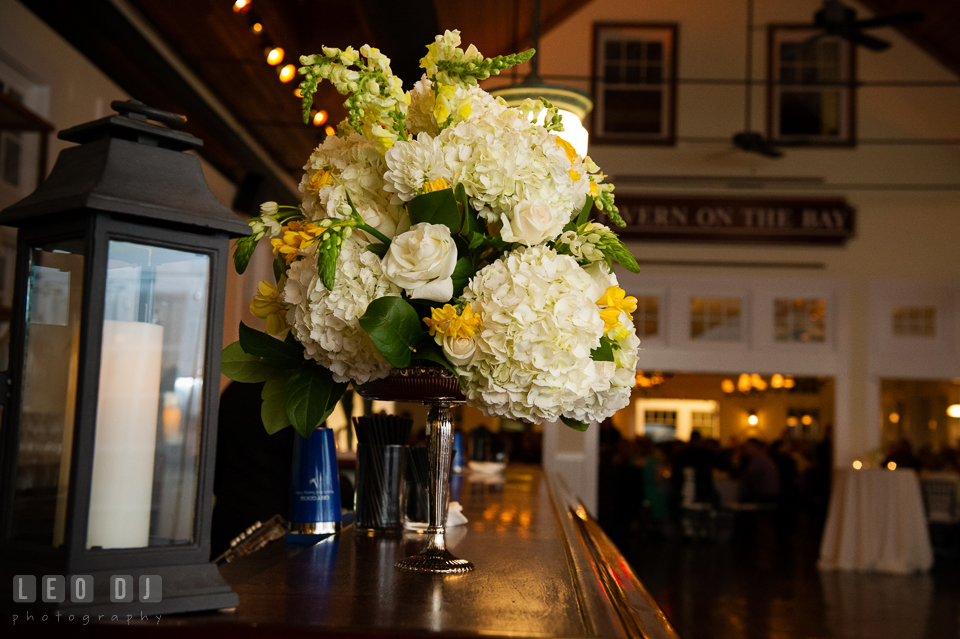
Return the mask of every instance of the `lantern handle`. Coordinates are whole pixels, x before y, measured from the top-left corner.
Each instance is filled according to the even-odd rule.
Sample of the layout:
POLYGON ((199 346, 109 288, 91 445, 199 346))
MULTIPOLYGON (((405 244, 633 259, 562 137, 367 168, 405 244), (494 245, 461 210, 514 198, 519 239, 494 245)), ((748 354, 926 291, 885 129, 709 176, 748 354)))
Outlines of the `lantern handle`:
POLYGON ((126 101, 115 101, 111 102, 111 108, 120 114, 135 119, 146 120, 148 119, 165 124, 171 127, 179 127, 187 122, 186 116, 176 114, 157 108, 149 106, 137 100, 128 100, 126 101))

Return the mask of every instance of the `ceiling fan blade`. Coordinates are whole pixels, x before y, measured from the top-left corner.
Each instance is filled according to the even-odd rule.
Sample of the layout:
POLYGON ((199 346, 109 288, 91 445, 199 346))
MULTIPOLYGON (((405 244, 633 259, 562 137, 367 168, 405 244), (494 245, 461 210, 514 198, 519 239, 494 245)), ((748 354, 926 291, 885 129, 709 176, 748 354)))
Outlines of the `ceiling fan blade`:
POLYGON ((887 41, 859 31, 854 32, 843 36, 851 42, 862 46, 873 51, 879 52, 887 50, 891 47, 891 43, 887 41))
POLYGON ((910 24, 924 21, 926 17, 924 13, 920 11, 911 11, 902 13, 868 19, 860 20, 855 23, 858 28, 869 28, 910 24))
POLYGON ((769 141, 764 138, 759 132, 747 131, 735 134, 732 139, 733 144, 735 147, 745 151, 755 153, 772 158, 780 158, 784 154, 769 141))

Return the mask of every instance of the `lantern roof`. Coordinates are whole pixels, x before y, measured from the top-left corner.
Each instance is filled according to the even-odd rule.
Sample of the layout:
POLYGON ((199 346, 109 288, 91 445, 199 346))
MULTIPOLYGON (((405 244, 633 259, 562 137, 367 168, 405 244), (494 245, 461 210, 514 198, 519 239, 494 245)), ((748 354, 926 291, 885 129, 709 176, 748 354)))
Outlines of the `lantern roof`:
POLYGON ((131 101, 110 104, 119 113, 61 131, 58 138, 79 144, 61 151, 49 177, 29 196, 0 212, 0 224, 18 227, 39 222, 45 218, 83 210, 97 210, 128 218, 153 220, 177 225, 224 232, 233 237, 249 235, 250 231, 245 221, 218 201, 206 183, 198 157, 184 152, 202 146, 202 140, 188 133, 171 128, 185 123, 187 118, 131 101))

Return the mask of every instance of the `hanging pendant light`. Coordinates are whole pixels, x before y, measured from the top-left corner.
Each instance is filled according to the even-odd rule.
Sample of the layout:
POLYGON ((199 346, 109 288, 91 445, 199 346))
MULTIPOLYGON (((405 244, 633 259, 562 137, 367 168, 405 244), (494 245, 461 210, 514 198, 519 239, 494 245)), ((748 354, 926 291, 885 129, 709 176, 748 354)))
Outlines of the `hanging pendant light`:
MULTIPOLYGON (((586 156, 588 147, 589 133, 582 123, 593 107, 593 103, 588 93, 565 86, 545 83, 539 74, 538 58, 536 54, 530 61, 531 70, 527 77, 519 84, 492 89, 488 93, 502 98, 512 107, 518 106, 526 99, 538 100, 542 97, 552 104, 558 109, 564 129, 561 137, 571 144, 580 156, 586 156)), ((535 0, 532 24, 532 34, 533 46, 539 54, 540 46, 540 17, 541 11, 540 0, 535 0)), ((541 114, 538 123, 542 123, 545 114, 541 114)))

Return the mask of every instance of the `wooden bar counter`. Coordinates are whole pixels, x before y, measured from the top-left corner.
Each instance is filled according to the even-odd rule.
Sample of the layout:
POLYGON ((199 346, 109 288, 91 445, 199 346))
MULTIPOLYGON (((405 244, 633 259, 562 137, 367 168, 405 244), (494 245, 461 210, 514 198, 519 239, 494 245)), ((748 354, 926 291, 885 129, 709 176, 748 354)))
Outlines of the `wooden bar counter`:
POLYGON ((590 637, 673 639, 677 635, 619 553, 582 506, 558 479, 548 480, 538 466, 510 466, 504 476, 464 475, 460 497, 468 524, 447 529, 447 546, 455 555, 472 560, 477 570, 461 576, 427 575, 396 570, 396 559, 418 552, 424 544, 423 536, 408 532, 396 537, 362 535, 349 526, 339 534, 313 545, 295 545, 279 541, 221 568, 222 573, 241 601, 236 611, 166 617, 159 626, 193 635, 230 632, 231 637, 254 635, 301 636, 312 634, 413 636, 590 637))

